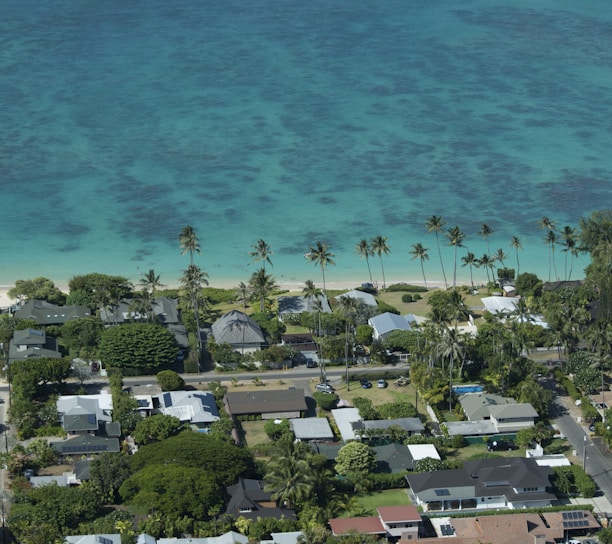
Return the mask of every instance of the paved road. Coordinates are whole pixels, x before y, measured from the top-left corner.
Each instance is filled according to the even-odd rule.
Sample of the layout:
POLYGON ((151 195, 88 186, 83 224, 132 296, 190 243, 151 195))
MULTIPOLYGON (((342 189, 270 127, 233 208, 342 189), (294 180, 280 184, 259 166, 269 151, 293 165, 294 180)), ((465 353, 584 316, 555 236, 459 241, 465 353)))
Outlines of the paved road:
POLYGON ((590 438, 588 429, 577 422, 576 414, 580 412, 571 413, 572 399, 551 380, 546 380, 546 385, 554 389, 556 394, 552 412, 555 423, 571 444, 578 458, 582 460, 587 472, 595 481, 602 492, 610 503, 612 503, 612 454, 600 438, 590 438))

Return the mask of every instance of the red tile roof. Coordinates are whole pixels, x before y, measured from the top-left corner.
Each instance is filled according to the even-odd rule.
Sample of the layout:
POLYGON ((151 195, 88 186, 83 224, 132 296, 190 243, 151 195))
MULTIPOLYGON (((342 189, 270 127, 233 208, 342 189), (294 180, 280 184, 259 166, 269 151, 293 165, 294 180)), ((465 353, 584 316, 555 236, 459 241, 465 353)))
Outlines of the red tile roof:
POLYGON ((379 518, 380 517, 357 517, 353 518, 335 518, 328 521, 334 535, 340 535, 345 534, 351 531, 356 531, 360 533, 375 534, 385 534, 386 532, 379 518))
POLYGON ((421 522, 421 515, 416 507, 412 505, 400 505, 398 506, 386 506, 377 508, 380 518, 385 523, 390 523, 404 521, 408 521, 421 522))

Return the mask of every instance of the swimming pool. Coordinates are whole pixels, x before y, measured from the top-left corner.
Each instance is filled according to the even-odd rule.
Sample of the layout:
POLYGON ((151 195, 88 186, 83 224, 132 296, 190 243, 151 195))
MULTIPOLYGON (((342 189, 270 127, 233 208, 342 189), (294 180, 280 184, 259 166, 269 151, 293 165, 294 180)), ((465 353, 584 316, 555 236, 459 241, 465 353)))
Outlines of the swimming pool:
POLYGON ((457 386, 453 386, 453 390, 455 394, 460 394, 471 393, 482 392, 483 390, 483 386, 479 385, 461 385, 457 386))

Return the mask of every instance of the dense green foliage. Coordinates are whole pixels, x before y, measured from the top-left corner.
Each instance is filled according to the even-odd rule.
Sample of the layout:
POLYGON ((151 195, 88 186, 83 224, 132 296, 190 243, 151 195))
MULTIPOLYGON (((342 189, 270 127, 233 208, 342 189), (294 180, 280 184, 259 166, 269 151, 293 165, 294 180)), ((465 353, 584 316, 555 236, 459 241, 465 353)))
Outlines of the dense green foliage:
POLYGON ((338 473, 348 478, 355 480, 366 477, 376 467, 376 458, 374 453, 367 444, 355 441, 348 443, 340 449, 336 458, 335 468, 338 473))
POLYGON ((339 397, 335 394, 331 394, 317 391, 312 395, 317 405, 322 409, 326 411, 329 411, 335 408, 339 399, 339 397))
POLYGON ((420 286, 405 284, 399 283, 401 284, 393 284, 386 287, 386 292, 399 292, 418 293, 427 292, 427 288, 420 286))
POLYGON ((128 296, 134 288, 127 278, 120 276, 113 276, 97 273, 74 276, 69 282, 69 288, 70 294, 68 298, 71 304, 77 303, 86 305, 93 309, 101 306, 105 306, 111 303, 115 303, 128 296))
POLYGON ((91 482, 101 496, 113 503, 117 501, 119 488, 123 482, 131 476, 132 472, 129 461, 129 457, 122 453, 114 453, 106 452, 101 454, 92 460, 90 468, 91 482))
POLYGON ((199 468, 213 474, 224 485, 230 485, 240 476, 248 477, 254 473, 255 466, 252 455, 245 449, 223 439, 189 431, 185 431, 158 443, 142 446, 131 458, 131 466, 134 471, 140 470, 150 465, 158 465, 166 463, 172 459, 172 463, 191 468, 199 468))
POLYGON ((53 304, 62 305, 66 302, 66 296, 50 279, 43 277, 37 277, 31 280, 16 280, 15 286, 9 289, 8 293, 9 298, 23 300, 25 301, 34 299, 43 300, 53 304))
POLYGON ((177 391, 185 389, 185 382, 181 376, 174 371, 170 370, 164 370, 157 373, 156 376, 158 384, 163 391, 177 391))
POLYGON ((61 337, 64 344, 75 356, 81 356, 84 358, 91 358, 95 353, 95 351, 100 342, 104 326, 101 320, 96 317, 89 317, 68 321, 61 326, 61 337))
POLYGON ((210 508, 222 502, 223 496, 223 487, 215 474, 202 469, 175 464, 151 464, 134 474, 121 485, 119 492, 123 500, 129 504, 146 508, 149 513, 158 513, 173 520, 185 516, 196 519, 203 520, 208 519, 210 508))
POLYGON ((173 416, 157 414, 144 418, 136 424, 133 434, 134 439, 138 444, 143 445, 164 440, 179 433, 183 426, 180 420, 173 416))
POLYGON ((174 363, 178 354, 178 348, 174 336, 166 329, 159 324, 133 323, 108 328, 104 332, 100 343, 99 354, 104 365, 108 368, 134 369, 140 371, 152 371, 166 367, 174 363))

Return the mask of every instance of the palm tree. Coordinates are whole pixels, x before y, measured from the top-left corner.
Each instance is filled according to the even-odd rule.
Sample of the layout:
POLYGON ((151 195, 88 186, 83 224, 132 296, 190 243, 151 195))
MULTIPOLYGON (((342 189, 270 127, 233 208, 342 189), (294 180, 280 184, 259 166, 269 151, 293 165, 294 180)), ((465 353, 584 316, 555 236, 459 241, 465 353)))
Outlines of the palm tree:
POLYGON ((428 248, 424 247, 421 243, 417 243, 412 245, 413 249, 409 252, 412 256, 412 260, 419 259, 422 271, 425 287, 427 290, 427 283, 424 270, 424 261, 429 260, 428 248))
POLYGON ((262 268, 252 274, 249 280, 249 287, 251 290, 251 297, 255 300, 259 300, 260 306, 260 312, 264 313, 266 298, 275 290, 279 288, 272 276, 266 274, 265 269, 262 268))
POLYGON ((558 280, 557 269, 556 271, 555 253, 554 255, 555 250, 555 246, 557 242, 558 238, 556 232, 553 230, 549 230, 545 236, 544 240, 549 246, 549 284, 551 280, 551 275, 550 261, 552 255, 552 262, 554 270, 554 274, 557 281, 558 280))
POLYGON ((550 235, 555 229, 555 223, 548 218, 549 217, 544 216, 538 223, 540 229, 547 230, 547 236, 545 236, 544 240, 549 246, 549 274, 548 281, 550 284, 551 278, 551 253, 553 250, 553 245, 556 241, 556 236, 552 235, 551 237, 550 235))
POLYGON ((519 254, 518 253, 519 249, 523 249, 520 238, 517 236, 512 236, 510 243, 510 246, 515 248, 517 265, 517 271, 516 276, 518 277, 520 270, 519 254))
POLYGON ((268 489, 273 491, 272 498, 282 507, 293 507, 301 505, 303 501, 307 499, 313 488, 311 477, 311 469, 307 460, 290 456, 277 457, 269 466, 269 470, 265 477, 268 489))
POLYGON ((327 244, 317 240, 316 247, 309 247, 309 252, 304 256, 321 268, 323 281, 323 290, 326 294, 325 269, 328 265, 335 265, 335 261, 333 260, 334 254, 330 252, 327 244))
POLYGON ((383 290, 387 289, 386 288, 386 282, 383 262, 382 257, 383 254, 388 255, 390 251, 390 249, 387 243, 387 237, 383 237, 382 235, 378 235, 372 239, 370 244, 372 252, 378 256, 380 260, 381 264, 383 280, 383 290))
POLYGON ((448 359, 449 363, 449 412, 452 412, 452 396, 453 392, 452 387, 454 363, 458 360, 463 360, 465 356, 465 345, 462 335, 455 329, 447 329, 442 337, 441 354, 443 358, 448 359))
POLYGON ((492 282, 489 276, 489 270, 493 270, 494 266, 494 261, 488 254, 484 254, 478 261, 479 263, 479 267, 484 267, 486 271, 487 275, 487 283, 488 283, 492 282))
POLYGON ((242 355, 244 355, 245 334, 246 330, 246 317, 247 303, 250 296, 250 287, 245 284, 244 282, 240 282, 236 289, 236 294, 240 302, 242 302, 244 310, 243 315, 244 315, 243 322, 241 325, 242 335, 242 355))
POLYGON ((489 244, 489 236, 494 233, 494 229, 487 224, 483 223, 478 233, 479 234, 485 239, 487 246, 487 253, 491 255, 489 244))
POLYGON ((453 289, 455 289, 456 285, 457 254, 457 247, 463 247, 462 243, 465 237, 465 235, 461 230, 459 226, 454 226, 456 227, 449 228, 447 233, 447 237, 449 241, 449 245, 454 246, 454 261, 453 284, 453 289))
POLYGON ((130 320, 141 320, 143 317, 147 323, 151 321, 153 310, 152 301, 149 292, 144 288, 139 295, 133 298, 129 306, 130 320))
POLYGON ((259 239, 256 243, 251 246, 254 250, 249 253, 252 259, 252 262, 262 262, 262 267, 265 271, 266 262, 273 266, 270 256, 274 253, 273 252, 270 247, 263 239, 259 239))
POLYGON ((493 256, 494 260, 500 262, 505 268, 505 264, 504 262, 508 257, 508 256, 504 251, 502 248, 498 248, 496 253, 493 256))
POLYGON ((155 298, 155 292, 157 288, 165 286, 160 282, 160 275, 155 273, 154 269, 149 269, 149 271, 143 275, 139 282, 148 293, 150 290, 151 298, 155 298))
POLYGON ((183 289, 189 298, 193 309, 196 326, 196 336, 198 355, 198 364, 199 364, 201 352, 201 340, 200 321, 199 310, 202 286, 208 285, 208 274, 196 265, 190 264, 184 271, 180 281, 183 289))
POLYGON ((374 255, 373 254, 371 247, 366 239, 361 239, 357 244, 355 248, 356 252, 361 258, 365 258, 367 264, 370 281, 371 284, 373 284, 373 280, 370 266, 369 261, 369 257, 374 255))
POLYGON ((197 235, 195 231, 192 226, 186 225, 182 230, 179 236, 179 247, 183 250, 181 254, 189 253, 190 259, 190 265, 193 265, 193 253, 201 253, 201 248, 199 240, 197 235))
POLYGON ((439 233, 443 232, 444 227, 446 223, 442 218, 442 216, 433 215, 426 221, 425 226, 428 233, 434 232, 436 236, 437 245, 438 249, 439 257, 444 279, 445 289, 448 288, 447 280, 444 267, 440 246, 439 239, 439 233))
POLYGON ((561 251, 565 253, 564 266, 564 276, 565 280, 568 280, 567 265, 567 258, 569 253, 574 256, 572 249, 576 248, 577 243, 576 240, 576 233, 575 229, 571 227, 566 225, 563 229, 561 233, 562 244, 565 247, 561 251))
POLYGON ((479 261, 472 252, 468 252, 462 259, 462 267, 469 266, 472 291, 474 290, 473 273, 473 266, 479 266, 479 261))

